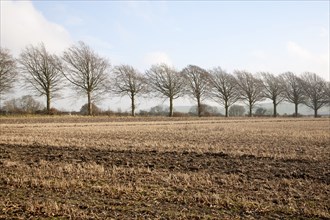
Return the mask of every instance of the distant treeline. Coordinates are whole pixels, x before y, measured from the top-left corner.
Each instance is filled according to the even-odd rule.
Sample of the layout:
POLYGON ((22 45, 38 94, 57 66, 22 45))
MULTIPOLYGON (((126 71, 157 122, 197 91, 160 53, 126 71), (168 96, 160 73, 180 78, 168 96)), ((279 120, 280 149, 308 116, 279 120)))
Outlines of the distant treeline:
POLYGON ((12 91, 15 86, 26 88, 34 94, 45 97, 45 105, 34 100, 31 94, 18 99, 5 100, 0 108, 1 113, 16 113, 65 114, 52 107, 51 103, 54 98, 58 98, 64 88, 69 87, 77 92, 77 98, 82 95, 86 97, 88 103, 82 107, 79 114, 93 115, 100 114, 129 114, 120 112, 104 111, 100 110, 94 103, 103 96, 128 96, 131 101, 131 110, 130 115, 135 116, 136 112, 136 97, 161 97, 169 100, 169 109, 152 109, 148 112, 140 110, 139 115, 154 115, 183 116, 187 115, 210 116, 222 115, 204 103, 207 100, 212 100, 224 107, 226 118, 230 115, 239 116, 246 114, 243 106, 236 105, 237 102, 244 102, 248 107, 247 115, 265 115, 266 109, 259 108, 253 113, 253 109, 258 103, 267 99, 273 102, 273 117, 278 116, 277 109, 278 104, 284 101, 294 104, 295 108, 294 116, 298 116, 298 105, 303 104, 314 110, 314 116, 318 117, 318 110, 325 106, 330 106, 330 83, 315 73, 307 72, 298 75, 291 72, 287 72, 277 75, 267 72, 251 73, 243 70, 239 70, 229 73, 219 67, 207 70, 195 65, 189 65, 180 70, 166 64, 157 64, 153 65, 143 73, 129 65, 120 65, 111 67, 109 60, 99 55, 83 42, 79 42, 64 51, 62 55, 58 56, 47 51, 44 44, 27 46, 15 60, 8 49, 0 48, 0 98, 4 100, 5 95, 12 91), (174 112, 173 100, 186 96, 193 98, 196 102, 196 106, 188 113, 182 113, 174 112))

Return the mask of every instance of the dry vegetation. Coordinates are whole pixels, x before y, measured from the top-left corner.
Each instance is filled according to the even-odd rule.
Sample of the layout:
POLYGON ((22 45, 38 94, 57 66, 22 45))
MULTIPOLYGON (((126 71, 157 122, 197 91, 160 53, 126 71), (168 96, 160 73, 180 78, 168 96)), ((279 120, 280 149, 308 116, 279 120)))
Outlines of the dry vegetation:
POLYGON ((90 218, 103 219, 107 218, 122 219, 220 219, 259 218, 276 219, 280 218, 301 219, 330 219, 330 119, 272 119, 160 118, 62 117, 49 117, 7 118, 0 118, 0 218, 90 218))

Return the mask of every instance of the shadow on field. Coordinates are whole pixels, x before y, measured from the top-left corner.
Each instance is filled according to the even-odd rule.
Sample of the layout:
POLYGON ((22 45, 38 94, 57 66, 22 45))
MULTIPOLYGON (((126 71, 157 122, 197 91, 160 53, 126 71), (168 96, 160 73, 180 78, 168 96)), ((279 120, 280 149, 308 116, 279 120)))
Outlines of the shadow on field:
POLYGON ((93 148, 87 149, 64 147, 40 146, 28 146, 6 145, 1 144, 0 147, 0 164, 2 159, 8 159, 16 161, 21 161, 31 166, 38 166, 40 160, 55 162, 77 163, 94 162, 105 167, 146 167, 152 170, 164 170, 182 172, 201 172, 213 174, 236 174, 248 179, 271 180, 280 178, 309 180, 327 184, 330 184, 330 164, 326 161, 318 161, 287 159, 278 159, 263 157, 256 157, 252 155, 232 156, 221 152, 217 153, 176 152, 138 151, 118 151, 98 149, 93 148))

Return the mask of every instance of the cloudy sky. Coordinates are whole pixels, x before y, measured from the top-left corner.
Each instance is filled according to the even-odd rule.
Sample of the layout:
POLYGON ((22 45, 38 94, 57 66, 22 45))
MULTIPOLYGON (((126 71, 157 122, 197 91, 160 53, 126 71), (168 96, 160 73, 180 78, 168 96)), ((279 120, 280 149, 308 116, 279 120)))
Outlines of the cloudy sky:
POLYGON ((1 1, 1 46, 10 49, 14 56, 18 56, 22 48, 28 45, 43 42, 50 51, 59 54, 67 47, 80 40, 84 41, 100 54, 107 57, 113 65, 122 64, 130 64, 143 72, 153 64, 164 62, 175 66, 178 70, 189 64, 195 64, 207 69, 218 66, 230 72, 237 69, 253 72, 266 71, 276 74, 289 71, 299 74, 306 71, 314 72, 329 81, 329 1, 172 1, 168 2, 160 1, 21 1, 8 1, 1 1))

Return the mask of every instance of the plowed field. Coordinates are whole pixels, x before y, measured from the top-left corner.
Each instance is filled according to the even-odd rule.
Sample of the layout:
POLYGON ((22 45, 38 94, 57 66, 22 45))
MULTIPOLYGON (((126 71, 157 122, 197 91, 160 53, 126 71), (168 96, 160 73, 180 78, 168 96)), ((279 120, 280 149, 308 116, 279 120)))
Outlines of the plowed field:
POLYGON ((0 118, 0 219, 54 218, 95 219, 264 219, 330 219, 330 119, 252 119, 190 118, 119 118, 97 117, 31 117, 29 118, 0 118))

